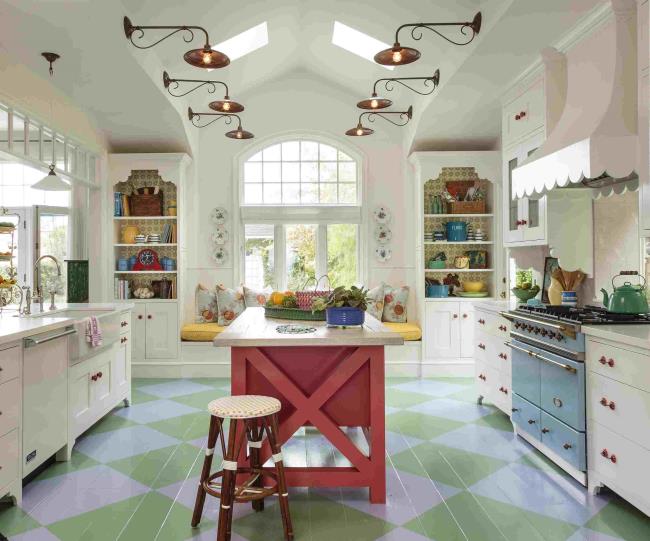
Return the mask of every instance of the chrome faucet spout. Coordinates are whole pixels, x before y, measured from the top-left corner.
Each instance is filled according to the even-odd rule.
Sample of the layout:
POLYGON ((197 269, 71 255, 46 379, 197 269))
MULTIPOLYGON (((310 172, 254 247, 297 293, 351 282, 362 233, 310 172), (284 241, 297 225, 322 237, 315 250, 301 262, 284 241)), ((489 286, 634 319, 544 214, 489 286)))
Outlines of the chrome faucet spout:
MULTIPOLYGON (((60 263, 57 258, 53 256, 48 254, 44 254, 37 259, 34 264, 34 272, 35 276, 38 275, 40 262, 44 259, 51 259, 55 263, 57 270, 57 276, 60 277, 62 276, 60 263)), ((44 295, 38 282, 35 285, 35 290, 36 296, 31 299, 34 300, 38 300, 40 307, 40 311, 43 312, 44 310, 44 295)), ((56 308, 52 295, 52 299, 50 307, 50 310, 55 310, 56 308)), ((50 292, 53 294, 55 292, 50 292)))

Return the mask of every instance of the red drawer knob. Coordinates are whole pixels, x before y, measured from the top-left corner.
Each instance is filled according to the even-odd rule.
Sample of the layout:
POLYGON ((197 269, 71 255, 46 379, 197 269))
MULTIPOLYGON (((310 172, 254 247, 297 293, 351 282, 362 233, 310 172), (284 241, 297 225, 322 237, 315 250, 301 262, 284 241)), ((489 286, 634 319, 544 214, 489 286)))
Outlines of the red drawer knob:
POLYGON ((138 315, 138 319, 141 320, 143 319, 143 316, 142 315, 138 315))
POLYGON ((97 379, 97 375, 93 375, 92 377, 91 375, 91 380, 93 381, 97 381, 98 377, 97 379))
POLYGON ((601 456, 606 457, 604 458, 609 458, 609 453, 607 449, 603 449, 601 452, 601 456))
POLYGON ((614 367, 615 363, 614 359, 610 358, 609 360, 608 358, 607 365, 610 367, 614 367))
POLYGON ((103 373, 101 372, 98 373, 98 378, 101 378, 103 375, 103 373))
POLYGON ((607 362, 607 360, 605 356, 601 356, 599 360, 600 364, 605 365, 607 362))
POLYGON ((617 458, 615 454, 612 454, 610 458, 610 461, 613 463, 617 463, 617 458))
POLYGON ((152 315, 147 315, 147 319, 152 319, 152 315))

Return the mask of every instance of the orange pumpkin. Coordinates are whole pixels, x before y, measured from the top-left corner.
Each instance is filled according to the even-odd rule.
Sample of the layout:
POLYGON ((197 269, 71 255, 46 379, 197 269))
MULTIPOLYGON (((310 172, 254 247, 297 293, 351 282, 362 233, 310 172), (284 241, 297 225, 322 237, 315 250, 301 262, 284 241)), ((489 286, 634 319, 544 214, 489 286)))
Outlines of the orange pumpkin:
POLYGON ((281 292, 276 291, 271 294, 271 301, 274 305, 278 306, 282 305, 285 295, 281 292))

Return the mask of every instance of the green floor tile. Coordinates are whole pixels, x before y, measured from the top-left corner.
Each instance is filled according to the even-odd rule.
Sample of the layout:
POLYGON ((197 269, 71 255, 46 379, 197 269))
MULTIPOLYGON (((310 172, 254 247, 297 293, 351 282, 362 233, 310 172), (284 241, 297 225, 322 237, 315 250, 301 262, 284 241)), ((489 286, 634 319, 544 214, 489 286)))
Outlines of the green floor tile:
POLYGON ((210 417, 207 412, 198 412, 150 423, 147 426, 171 436, 184 441, 191 441, 208 435, 210 417))
POLYGON ((0 533, 8 537, 14 536, 39 527, 41 525, 21 509, 10 504, 1 503, 0 506, 0 533))
POLYGON ((518 459, 517 462, 532 467, 536 468, 545 472, 552 473, 565 477, 570 478, 571 476, 547 457, 538 452, 533 452, 525 455, 518 459))
POLYGON ((67 462, 54 462, 45 469, 37 476, 35 480, 42 480, 88 468, 100 464, 90 457, 79 452, 73 449, 71 460, 67 462))
POLYGON ((482 417, 473 422, 476 424, 512 433, 514 429, 509 417, 500 410, 495 410, 495 412, 482 417))
POLYGON ((153 385, 172 382, 177 380, 166 378, 132 378, 132 388, 138 388, 153 385))
POLYGON ((628 503, 618 497, 614 497, 603 509, 586 523, 584 527, 612 536, 621 538, 627 541, 647 541, 650 537, 650 518, 628 503))
POLYGON ((202 467, 204 454, 200 448, 184 443, 179 445, 148 452, 143 454, 119 460, 108 464, 113 468, 136 480, 141 483, 154 488, 160 488, 185 479, 191 476, 198 476, 202 467))
POLYGON ((446 396, 445 398, 452 399, 473 403, 477 403, 478 394, 473 386, 466 386, 462 390, 452 394, 446 396))
MULTIPOLYGON (((296 540, 323 541, 375 541, 396 527, 385 521, 336 502, 317 496, 313 492, 304 497, 296 497, 292 494, 290 501, 291 516, 296 540)), ((233 531, 248 540, 259 541, 280 540, 284 539, 281 518, 278 504, 266 508, 264 512, 250 514, 233 522, 233 531)))
POLYGON ((422 380, 431 380, 438 381, 444 383, 466 386, 472 386, 473 388, 474 379, 470 377, 471 378, 459 377, 442 377, 440 378, 422 378, 422 380))
POLYGON ((462 450, 431 443, 424 443, 392 456, 393 464, 398 470, 402 470, 456 487, 463 488, 470 486, 505 466, 508 462, 462 450))
POLYGON ((577 526, 526 511, 516 507, 486 498, 473 495, 464 491, 428 511, 405 525, 406 528, 432 539, 448 541, 525 541, 564 541, 576 530, 577 526))
POLYGON ((230 389, 231 380, 228 378, 193 378, 188 381, 191 381, 200 384, 209 386, 215 388, 226 388, 230 389))
POLYGON ((132 388, 132 397, 131 401, 132 405, 140 404, 154 400, 158 400, 160 398, 153 395, 147 393, 136 388, 132 388))
MULTIPOLYGON (((86 431, 85 435, 97 434, 100 433, 107 432, 131 426, 135 426, 138 424, 119 415, 109 414, 101 419, 86 431)), ((116 412, 124 408, 117 408, 113 411, 116 412)))
POLYGON ((459 422, 444 418, 427 415, 420 413, 405 411, 401 411, 386 417, 386 428, 391 431, 405 434, 427 440, 437 437, 447 432, 461 427, 464 423, 459 422))
POLYGON ((214 388, 216 389, 170 398, 172 400, 185 405, 199 409, 199 410, 207 412, 207 407, 210 402, 221 397, 228 396, 229 392, 214 388))
POLYGON ((385 381, 386 387, 391 387, 402 384, 418 381, 418 378, 400 377, 387 377, 385 381))
POLYGON ((429 401, 433 399, 433 396, 428 395, 388 388, 385 393, 385 401, 388 406, 405 408, 429 401))

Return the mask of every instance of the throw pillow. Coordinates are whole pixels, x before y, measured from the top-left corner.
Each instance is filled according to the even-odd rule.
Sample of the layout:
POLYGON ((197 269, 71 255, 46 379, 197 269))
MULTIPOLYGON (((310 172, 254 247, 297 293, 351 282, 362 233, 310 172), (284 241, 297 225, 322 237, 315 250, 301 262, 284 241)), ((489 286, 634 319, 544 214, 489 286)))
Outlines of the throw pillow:
POLYGON ((211 290, 200 284, 196 286, 195 295, 195 323, 210 323, 217 322, 218 312, 216 291, 211 290))
POLYGON ((244 298, 246 307, 256 307, 265 306, 270 297, 270 296, 273 291, 271 287, 267 287, 261 290, 250 288, 245 285, 243 287, 244 294, 244 298))
POLYGON ((384 285, 382 284, 369 290, 367 295, 368 299, 366 312, 377 319, 381 321, 384 308, 384 285))
POLYGON ((235 320, 245 309, 244 295, 242 289, 230 289, 221 284, 217 286, 218 322, 219 326, 227 326, 235 320))
POLYGON ((384 304, 382 321, 397 323, 405 323, 407 320, 407 303, 409 292, 409 287, 405 286, 394 288, 388 285, 384 284, 384 304))

